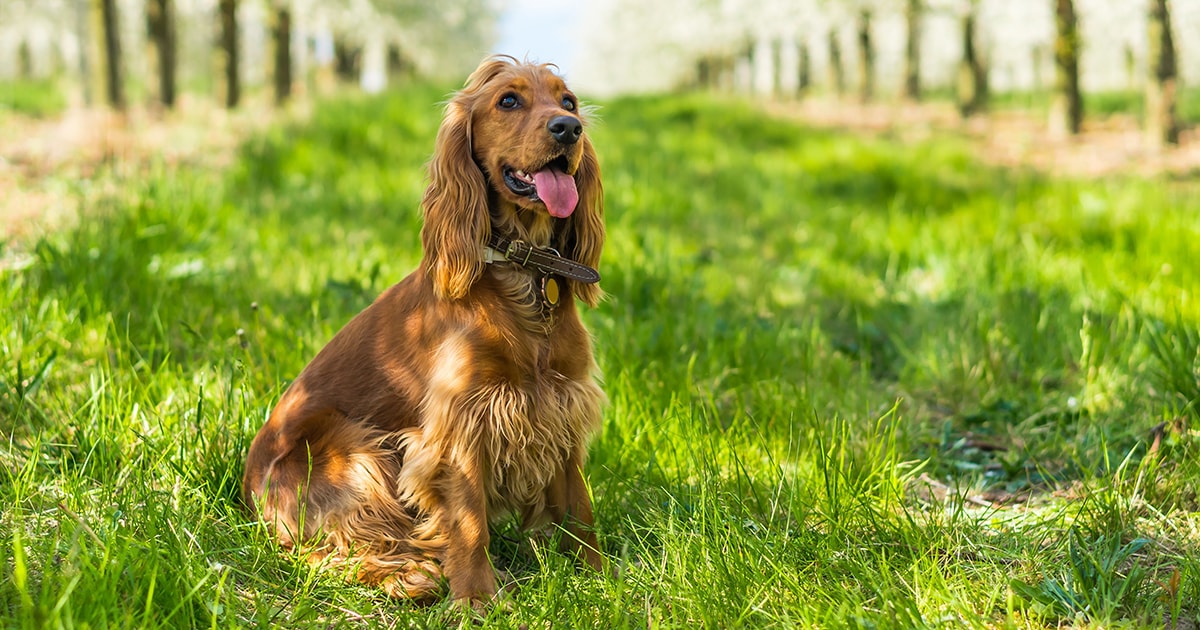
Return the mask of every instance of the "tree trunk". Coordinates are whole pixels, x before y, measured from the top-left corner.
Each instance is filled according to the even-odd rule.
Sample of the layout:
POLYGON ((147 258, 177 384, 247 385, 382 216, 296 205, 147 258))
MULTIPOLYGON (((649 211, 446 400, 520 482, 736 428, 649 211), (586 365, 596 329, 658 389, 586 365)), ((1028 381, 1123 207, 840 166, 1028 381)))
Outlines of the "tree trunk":
POLYGON ((348 82, 352 82, 358 79, 360 72, 361 55, 362 49, 358 47, 352 47, 341 39, 336 39, 334 43, 335 73, 339 79, 348 82))
POLYGON ((274 35, 275 58, 274 63, 274 76, 275 98, 277 104, 282 105, 288 100, 291 95, 293 78, 292 73, 291 38, 291 12, 286 3, 277 8, 274 35))
POLYGON ((1051 109, 1051 128, 1053 132, 1075 135, 1080 133, 1083 113, 1083 108, 1079 85, 1078 63, 1081 44, 1073 0, 1056 0, 1056 36, 1054 50, 1056 73, 1055 94, 1051 109))
POLYGON ((1146 113, 1145 130, 1152 147, 1159 148, 1165 144, 1179 144, 1179 125, 1176 113, 1177 66, 1171 26, 1170 12, 1167 0, 1149 0, 1148 41, 1148 59, 1149 63, 1145 97, 1146 113))
POLYGON ((1127 42, 1123 49, 1123 54, 1125 69, 1126 83, 1125 88, 1129 91, 1134 91, 1138 88, 1137 75, 1137 61, 1135 53, 1132 46, 1127 42))
POLYGON ((1041 94, 1044 90, 1046 84, 1045 69, 1046 71, 1045 63, 1047 55, 1047 49, 1042 45, 1033 45, 1030 50, 1030 57, 1033 73, 1033 78, 1034 84, 1033 89, 1034 93, 1041 94))
POLYGON ((359 87, 368 94, 375 94, 383 91, 387 84, 387 43, 382 32, 373 30, 366 33, 360 61, 359 87))
POLYGON ((239 68, 240 64, 239 43, 239 33, 237 17, 237 0, 220 0, 219 7, 221 26, 221 45, 225 58, 224 68, 226 89, 225 94, 225 104, 228 109, 236 108, 240 101, 240 83, 239 68))
POLYGON ((799 47, 798 88, 802 94, 808 90, 811 86, 811 59, 807 42, 800 42, 799 47))
MULTIPOLYGON (((387 52, 387 66, 389 76, 399 79, 409 78, 412 68, 409 61, 405 56, 401 49, 395 44, 389 44, 387 52)), ((715 83, 716 75, 715 70, 716 66, 713 58, 708 57, 706 62, 707 64, 708 77, 711 83, 708 87, 715 87, 715 83)))
POLYGON ((846 83, 840 44, 836 30, 831 29, 829 33, 828 44, 830 82, 836 94, 840 96, 845 93, 846 83))
POLYGON ((988 92, 987 69, 978 54, 975 37, 975 28, 977 4, 972 2, 963 18, 962 26, 963 42, 963 56, 959 66, 958 87, 958 97, 960 114, 964 117, 968 117, 985 109, 987 104, 988 92))
POLYGON ((752 54, 753 81, 752 87, 755 94, 767 97, 773 96, 776 92, 777 62, 775 51, 775 44, 772 40, 765 38, 758 38, 753 45, 752 54))
POLYGON ((91 29, 92 3, 87 0, 75 0, 75 33, 79 42, 78 69, 82 91, 82 99, 85 105, 89 106, 93 104, 93 79, 91 57, 93 50, 94 42, 91 29))
POLYGON ((159 95, 161 102, 168 108, 174 107, 176 100, 176 69, 177 65, 176 46, 176 35, 174 17, 173 0, 147 0, 147 23, 149 32, 154 44, 158 63, 159 95))
POLYGON ((33 78, 34 73, 33 68, 32 52, 30 44, 28 40, 22 39, 18 47, 18 76, 22 79, 28 80, 33 78))
POLYGON ((711 88, 712 78, 712 66, 710 57, 701 57, 696 63, 696 84, 699 89, 703 90, 711 88))
POLYGON ((860 10, 857 26, 859 30, 857 34, 860 76, 859 93, 860 98, 864 103, 872 100, 874 96, 874 51, 872 47, 871 30, 871 10, 865 7, 860 10))
POLYGON ((923 8, 920 0, 906 0, 905 17, 907 34, 904 72, 905 76, 904 91, 905 97, 914 101, 919 101, 921 96, 920 77, 920 59, 921 21, 923 8))
POLYGON ((122 62, 120 42, 119 23, 116 4, 116 0, 101 0, 102 23, 104 34, 104 41, 106 68, 106 85, 108 101, 113 108, 123 111, 126 107, 126 101, 123 82, 122 62))

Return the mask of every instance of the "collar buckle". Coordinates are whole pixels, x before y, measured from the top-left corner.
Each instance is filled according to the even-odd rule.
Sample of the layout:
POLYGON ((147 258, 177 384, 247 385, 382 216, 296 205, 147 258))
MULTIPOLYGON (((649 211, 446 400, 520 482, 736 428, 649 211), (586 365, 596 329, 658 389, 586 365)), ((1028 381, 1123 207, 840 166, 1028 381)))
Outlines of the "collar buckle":
POLYGON ((542 275, 553 274, 585 284, 591 284, 600 281, 599 273, 594 269, 565 257, 553 247, 538 248, 520 239, 509 240, 494 234, 487 244, 481 251, 481 260, 490 264, 502 260, 512 262, 522 267, 540 272, 542 275))

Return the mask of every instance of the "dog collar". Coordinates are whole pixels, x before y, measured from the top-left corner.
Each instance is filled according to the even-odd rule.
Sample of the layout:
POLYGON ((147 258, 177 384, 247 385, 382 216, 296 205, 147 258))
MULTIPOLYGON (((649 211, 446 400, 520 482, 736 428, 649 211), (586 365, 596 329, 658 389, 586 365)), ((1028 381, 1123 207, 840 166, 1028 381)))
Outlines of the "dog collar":
POLYGON ((510 240, 494 234, 490 240, 488 246, 484 247, 481 254, 483 262, 491 264, 499 260, 505 260, 540 272, 545 275, 557 275, 586 284, 592 284, 601 280, 597 270, 562 256, 554 248, 539 248, 531 245, 522 240, 510 240))

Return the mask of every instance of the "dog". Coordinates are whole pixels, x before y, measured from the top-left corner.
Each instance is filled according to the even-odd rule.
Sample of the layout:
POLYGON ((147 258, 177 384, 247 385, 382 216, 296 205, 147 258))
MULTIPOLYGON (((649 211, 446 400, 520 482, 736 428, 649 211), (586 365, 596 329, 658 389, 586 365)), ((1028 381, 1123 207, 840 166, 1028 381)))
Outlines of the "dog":
POLYGON ((305 550, 311 561, 347 567, 350 576, 399 598, 436 599, 448 584, 451 597, 476 605, 495 597, 498 577, 488 557, 489 523, 515 513, 524 527, 561 526, 560 546, 595 570, 603 566, 583 467, 589 438, 598 430, 606 397, 598 384, 590 337, 579 316, 575 299, 594 307, 602 297, 597 268, 606 234, 598 158, 585 129, 587 113, 553 67, 500 56, 485 59, 448 103, 428 168, 429 182, 423 197, 422 257, 418 269, 390 288, 340 330, 292 382, 250 445, 243 481, 243 498, 284 549, 305 550))

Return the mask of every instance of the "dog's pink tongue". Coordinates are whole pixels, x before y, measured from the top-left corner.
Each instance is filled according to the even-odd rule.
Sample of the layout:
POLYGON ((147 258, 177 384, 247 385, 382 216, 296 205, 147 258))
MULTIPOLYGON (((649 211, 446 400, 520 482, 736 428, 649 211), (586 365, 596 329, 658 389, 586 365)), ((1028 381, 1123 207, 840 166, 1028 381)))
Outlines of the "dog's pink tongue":
POLYGON ((549 212, 553 217, 560 218, 568 217, 575 209, 578 202, 578 194, 573 177, 552 168, 547 168, 533 174, 538 197, 544 202, 549 212))

